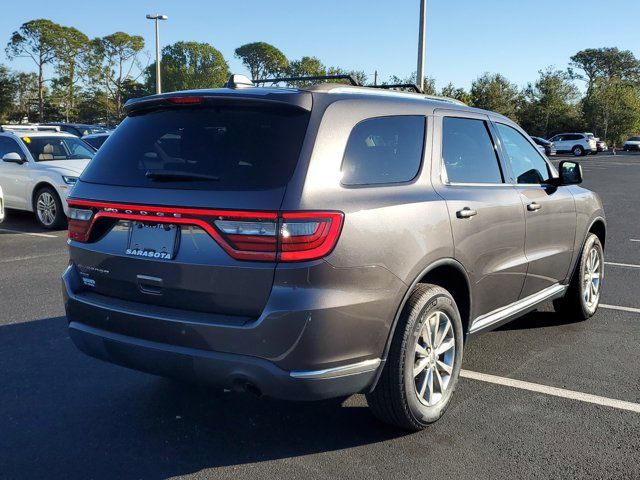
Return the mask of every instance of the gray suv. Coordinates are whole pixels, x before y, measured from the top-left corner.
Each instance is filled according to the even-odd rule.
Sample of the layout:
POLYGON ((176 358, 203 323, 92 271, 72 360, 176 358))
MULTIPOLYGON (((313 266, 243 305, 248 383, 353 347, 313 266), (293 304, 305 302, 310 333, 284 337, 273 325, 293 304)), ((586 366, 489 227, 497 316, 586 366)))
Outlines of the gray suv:
POLYGON ((597 310, 603 278, 604 213, 598 196, 578 186, 582 179, 579 164, 565 160, 557 171, 518 126, 505 117, 442 98, 334 84, 295 89, 255 87, 232 77, 226 88, 168 93, 127 102, 125 119, 83 173, 69 196, 69 264, 62 281, 70 337, 79 349, 93 357, 151 373, 212 384, 227 389, 292 400, 313 400, 365 393, 374 414, 384 421, 413 431, 423 428, 443 415, 457 383, 466 342, 478 334, 495 328, 551 300, 561 314, 584 320, 597 310))

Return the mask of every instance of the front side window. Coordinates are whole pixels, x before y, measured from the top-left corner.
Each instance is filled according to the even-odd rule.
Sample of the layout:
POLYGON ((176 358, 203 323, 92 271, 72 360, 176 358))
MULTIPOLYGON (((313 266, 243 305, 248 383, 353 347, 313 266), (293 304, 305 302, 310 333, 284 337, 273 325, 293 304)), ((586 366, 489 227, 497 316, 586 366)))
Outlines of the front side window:
POLYGON ((425 116, 391 116, 374 118, 362 121, 354 127, 350 135, 342 162, 342 184, 351 186, 396 183, 400 183, 413 180, 419 171, 422 157, 425 131, 425 116))
POLYGON ((452 117, 445 117, 443 121, 442 154, 448 181, 454 183, 503 183, 503 178, 494 146, 485 121, 476 119, 452 117))
POLYGON ((496 125, 501 138, 504 149, 506 150, 513 174, 518 184, 542 184, 550 178, 550 172, 546 162, 542 157, 539 152, 522 134, 512 127, 498 123, 496 125))
POLYGON ((74 137, 68 137, 42 136, 32 137, 26 136, 21 138, 29 150, 35 161, 39 162, 61 160, 88 159, 92 159, 95 153, 90 146, 78 138, 74 137))
POLYGON ((15 141, 10 138, 4 137, 0 137, 0 159, 5 155, 9 153, 18 153, 22 157, 24 156, 18 145, 15 141))

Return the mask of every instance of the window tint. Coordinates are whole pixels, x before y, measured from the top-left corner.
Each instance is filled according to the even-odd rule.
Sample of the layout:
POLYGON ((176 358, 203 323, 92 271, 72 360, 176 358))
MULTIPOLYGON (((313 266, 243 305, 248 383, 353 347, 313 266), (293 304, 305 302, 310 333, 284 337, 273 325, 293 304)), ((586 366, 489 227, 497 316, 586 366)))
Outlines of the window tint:
POLYGON ((283 186, 288 182, 297 163, 310 113, 283 107, 254 107, 234 104, 225 106, 170 109, 158 110, 126 118, 100 149, 81 177, 83 181, 103 184, 157 188, 204 190, 242 189, 265 189, 283 186), (175 181, 157 181, 152 174, 174 175, 175 181))
POLYGON ((18 146, 17 142, 10 138, 6 137, 0 137, 0 160, 6 153, 18 153, 21 157, 25 157, 22 151, 18 146))
POLYGON ((509 158, 511 168, 518 184, 538 184, 548 180, 550 176, 548 167, 546 162, 541 156, 538 149, 532 145, 520 132, 509 126, 500 123, 496 124, 505 150, 509 158))
POLYGON ((355 126, 350 135, 342 162, 342 178, 341 182, 345 185, 364 185, 394 183, 410 181, 417 175, 421 162, 423 148, 425 127, 425 117, 419 116, 392 116, 369 119, 361 122, 355 126))
POLYGON ((485 122, 481 120, 451 117, 444 117, 443 122, 442 154, 449 182, 457 183, 502 183, 503 179, 495 150, 485 122))

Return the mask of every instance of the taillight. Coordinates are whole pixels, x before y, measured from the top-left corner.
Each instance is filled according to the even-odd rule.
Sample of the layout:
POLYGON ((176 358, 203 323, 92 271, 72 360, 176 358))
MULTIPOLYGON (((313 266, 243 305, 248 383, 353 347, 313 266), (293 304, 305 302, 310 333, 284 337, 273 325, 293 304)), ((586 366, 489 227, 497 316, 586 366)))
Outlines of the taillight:
POLYGON ((294 262, 319 259, 329 254, 334 248, 340 235, 344 216, 341 212, 257 212, 132 205, 99 202, 83 200, 69 200, 69 239, 81 242, 90 242, 92 227, 101 219, 109 218, 113 219, 198 226, 208 233, 230 256, 237 260, 294 262))
POLYGON ((244 260, 278 260, 288 262, 312 260, 324 257, 332 251, 338 239, 342 224, 343 214, 336 212, 288 212, 282 214, 276 219, 269 221, 245 218, 235 219, 228 217, 223 217, 213 222, 227 245, 221 245, 233 258, 244 260))
POLYGON ((242 260, 258 260, 275 261, 277 253, 277 218, 252 218, 228 216, 221 216, 213 222, 220 233, 223 242, 221 246, 234 258, 242 260))
POLYGON ((83 209, 71 207, 69 208, 68 233, 68 237, 71 239, 82 242, 88 241, 92 223, 91 222, 93 211, 89 209, 83 209))
POLYGON ((281 250, 279 257, 281 261, 303 261, 321 258, 329 254, 335 246, 340 234, 344 214, 337 212, 289 212, 282 214, 282 221, 280 231, 281 250))

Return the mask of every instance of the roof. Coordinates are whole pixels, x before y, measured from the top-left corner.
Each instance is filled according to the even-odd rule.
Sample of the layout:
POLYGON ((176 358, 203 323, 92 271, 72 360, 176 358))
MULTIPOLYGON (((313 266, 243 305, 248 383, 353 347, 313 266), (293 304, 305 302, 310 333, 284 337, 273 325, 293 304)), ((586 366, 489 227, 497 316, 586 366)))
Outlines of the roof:
POLYGON ((255 86, 248 80, 236 83, 231 81, 237 76, 233 76, 226 88, 181 91, 148 96, 127 101, 124 108, 127 114, 161 106, 169 106, 177 104, 190 104, 181 99, 189 97, 199 97, 201 101, 193 103, 206 103, 215 98, 216 102, 233 101, 241 98, 258 102, 293 106, 309 111, 311 110, 314 96, 329 95, 333 97, 328 102, 341 99, 381 100, 424 105, 434 109, 441 108, 469 111, 493 116, 508 119, 495 113, 471 107, 453 98, 429 95, 421 93, 385 89, 340 83, 325 83, 304 87, 263 87, 255 86))
POLYGON ((0 134, 7 134, 12 136, 23 137, 33 137, 31 138, 40 137, 71 137, 78 138, 73 135, 69 133, 65 132, 46 130, 35 130, 15 128, 16 129, 8 129, 4 126, 0 130, 0 134))

